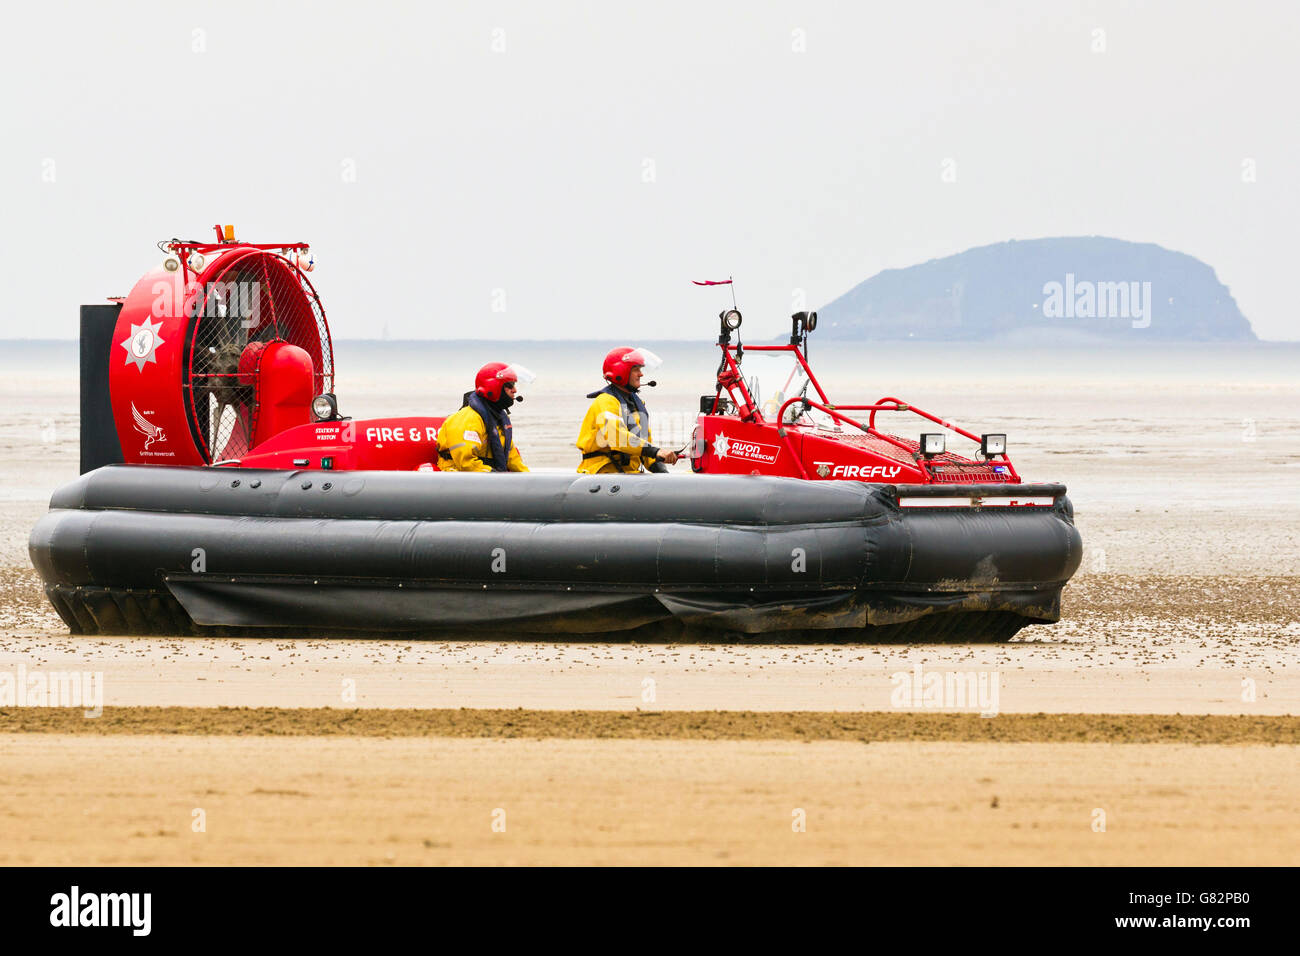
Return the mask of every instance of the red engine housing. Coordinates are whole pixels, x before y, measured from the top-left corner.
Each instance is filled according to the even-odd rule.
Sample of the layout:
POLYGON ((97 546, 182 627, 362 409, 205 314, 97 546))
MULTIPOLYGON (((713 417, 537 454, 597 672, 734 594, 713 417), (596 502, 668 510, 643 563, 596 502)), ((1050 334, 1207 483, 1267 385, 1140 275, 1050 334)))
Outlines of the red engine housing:
POLYGON ((122 460, 137 464, 404 469, 436 466, 436 433, 444 418, 315 421, 311 408, 314 396, 333 392, 334 357, 327 320, 317 293, 301 267, 308 248, 303 244, 257 244, 237 242, 219 227, 217 242, 170 241, 164 263, 142 277, 123 301, 114 333, 107 383, 122 460))

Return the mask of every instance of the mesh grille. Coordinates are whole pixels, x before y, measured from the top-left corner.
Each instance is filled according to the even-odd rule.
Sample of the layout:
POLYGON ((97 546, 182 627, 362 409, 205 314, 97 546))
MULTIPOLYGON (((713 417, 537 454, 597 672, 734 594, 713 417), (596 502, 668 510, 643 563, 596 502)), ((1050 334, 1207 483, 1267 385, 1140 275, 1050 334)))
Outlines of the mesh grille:
POLYGON ((1010 481, 1009 473, 995 471, 993 466, 980 462, 962 460, 954 461, 942 461, 937 458, 930 467, 935 483, 998 483, 1010 481))
MULTIPOLYGON (((995 471, 995 465, 946 452, 929 460, 929 467, 936 483, 994 482, 1006 482, 1010 480, 1010 473, 995 471)), ((901 448, 876 436, 865 434, 844 434, 835 439, 844 444, 862 448, 892 460, 911 465, 915 463, 914 455, 920 448, 918 441, 905 438, 897 438, 907 449, 901 448)))
POLYGON ((285 341, 302 348, 312 357, 315 395, 333 390, 332 350, 325 316, 317 295, 305 277, 278 254, 258 251, 241 256, 205 283, 202 300, 196 305, 187 355, 185 387, 191 431, 209 461, 239 458, 249 450, 256 423, 255 391, 256 364, 247 346, 257 342, 285 341))
POLYGON ((908 451, 877 437, 866 434, 844 434, 835 436, 836 442, 862 448, 892 460, 908 464, 913 464, 914 460, 911 453, 918 448, 917 444, 904 439, 898 439, 910 447, 908 451))

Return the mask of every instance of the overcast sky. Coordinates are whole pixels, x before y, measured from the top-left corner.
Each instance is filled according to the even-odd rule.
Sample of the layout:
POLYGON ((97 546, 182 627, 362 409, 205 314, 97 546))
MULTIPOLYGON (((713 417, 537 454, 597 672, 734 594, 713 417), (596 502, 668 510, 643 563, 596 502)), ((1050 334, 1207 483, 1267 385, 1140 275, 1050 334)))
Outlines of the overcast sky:
POLYGON ((0 160, 1 337, 75 337, 78 304, 125 292, 158 259, 157 239, 208 237, 219 220, 250 241, 311 241, 319 265, 313 277, 339 338, 494 337, 709 337, 725 293, 689 283, 734 275, 751 334, 779 334, 798 288, 815 308, 875 273, 1011 238, 1093 234, 1158 243, 1209 262, 1263 338, 1300 339, 1294 292, 1300 200, 1300 132, 1295 105, 1300 6, 1273 2, 1026 3, 642 3, 130 2, 8 5, 0 47, 3 151, 0 160))

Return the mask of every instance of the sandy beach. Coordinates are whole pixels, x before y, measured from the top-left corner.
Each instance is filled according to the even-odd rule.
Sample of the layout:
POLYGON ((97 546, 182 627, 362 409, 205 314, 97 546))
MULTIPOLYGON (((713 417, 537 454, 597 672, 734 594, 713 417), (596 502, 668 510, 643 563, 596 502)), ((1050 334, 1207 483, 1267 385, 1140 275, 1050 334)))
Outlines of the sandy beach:
POLYGON ((1064 621, 1054 626, 1028 628, 1013 642, 999 645, 745 644, 704 645, 472 640, 357 640, 71 637, 44 600, 34 572, 13 570, 2 576, 9 598, 0 671, 18 667, 102 673, 105 706, 506 707, 565 709, 888 710, 898 674, 924 670, 997 673, 1000 712, 1300 714, 1300 662, 1294 649, 1300 637, 1300 577, 1243 576, 1231 578, 1081 574, 1066 590, 1064 621))
POLYGON ((1300 766, 1294 745, 888 743, 656 740, 393 739, 298 737, 109 737, 0 734, 0 760, 22 769, 0 780, 0 864, 173 864, 454 865, 458 864, 1107 865, 1287 865, 1300 853, 1300 766))

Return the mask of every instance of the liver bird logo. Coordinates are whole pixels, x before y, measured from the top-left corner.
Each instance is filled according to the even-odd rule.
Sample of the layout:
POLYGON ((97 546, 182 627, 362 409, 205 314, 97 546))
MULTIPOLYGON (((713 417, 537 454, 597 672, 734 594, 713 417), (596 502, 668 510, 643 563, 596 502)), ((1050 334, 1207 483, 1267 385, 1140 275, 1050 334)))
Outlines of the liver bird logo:
POLYGON ((146 438, 143 448, 147 450, 154 442, 165 442, 166 438, 162 428, 147 421, 132 402, 132 410, 135 430, 146 438))

